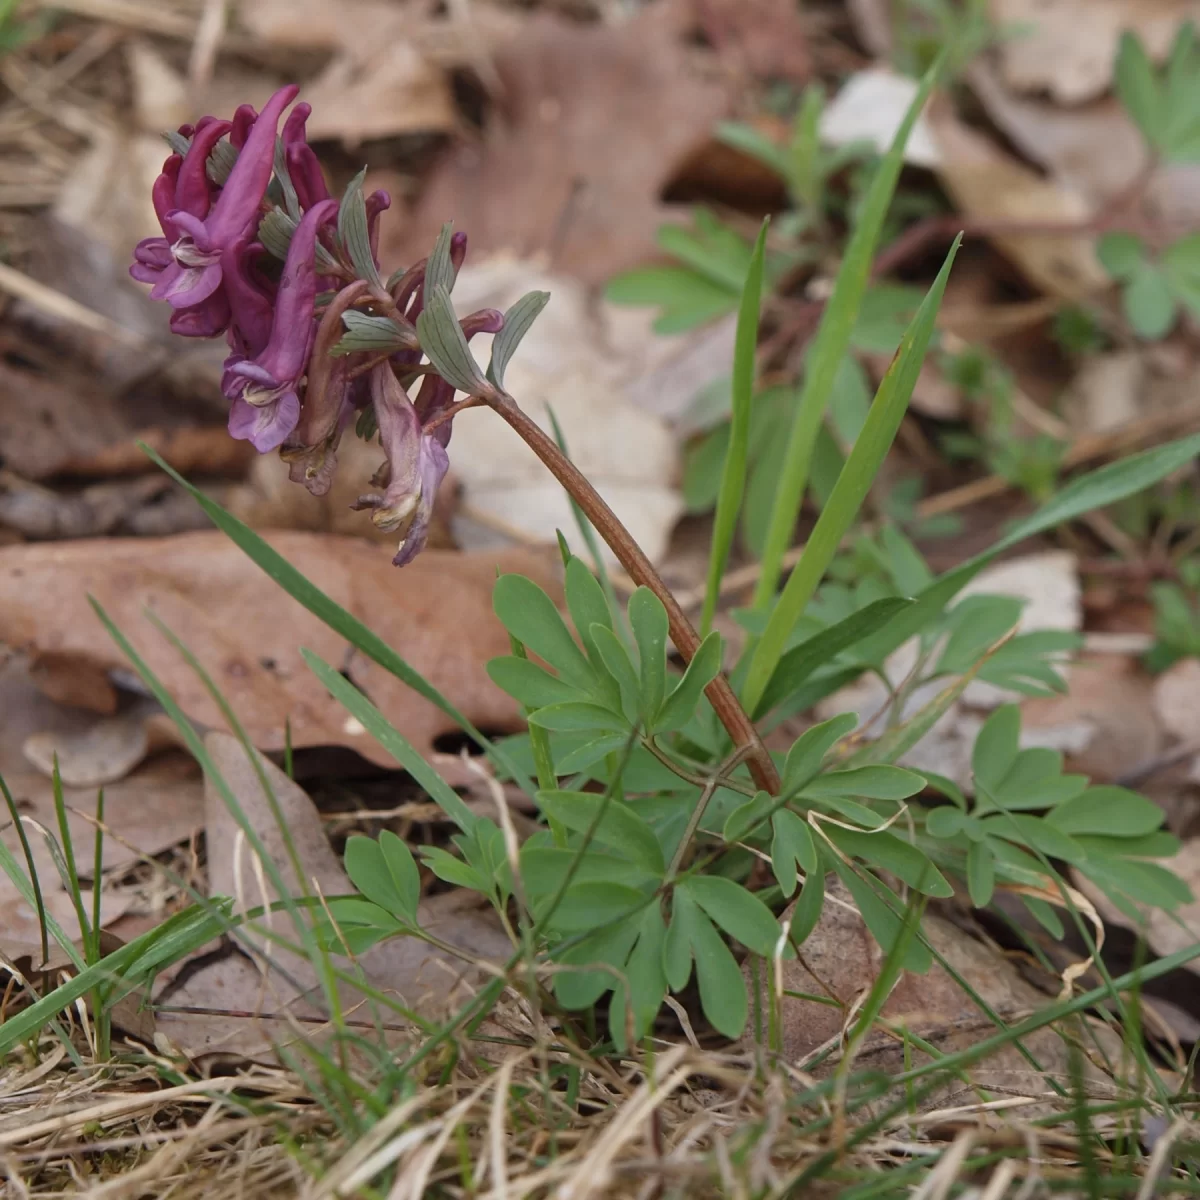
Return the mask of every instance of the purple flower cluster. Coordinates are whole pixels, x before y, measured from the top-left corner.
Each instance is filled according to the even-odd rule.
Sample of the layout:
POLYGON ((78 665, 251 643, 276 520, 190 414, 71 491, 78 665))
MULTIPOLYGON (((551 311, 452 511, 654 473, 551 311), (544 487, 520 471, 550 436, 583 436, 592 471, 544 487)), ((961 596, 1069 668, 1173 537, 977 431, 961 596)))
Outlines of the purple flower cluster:
MULTIPOLYGON (((384 191, 363 197, 357 180, 340 201, 330 196, 316 155, 304 137, 309 105, 295 105, 279 133, 280 121, 299 91, 292 85, 277 90, 260 113, 243 104, 228 121, 206 116, 171 138, 173 149, 153 187, 153 201, 163 236, 144 239, 134 250, 132 278, 153 285, 149 295, 170 305, 172 332, 189 337, 226 336, 229 347, 220 386, 230 402, 229 432, 265 453, 278 449, 290 466, 291 478, 319 496, 330 488, 339 440, 357 413, 360 432, 378 435, 387 459, 372 482, 383 490, 358 500, 379 528, 401 534, 396 565, 409 562, 425 544, 436 491, 447 470, 455 390, 424 358, 415 326, 425 306, 426 260, 416 264, 384 287, 378 274, 378 218, 391 202, 384 191), (351 312, 387 331, 374 342, 356 343, 349 335, 351 312)), ((499 332, 505 318, 491 309, 461 320, 463 335, 499 332)), ((466 235, 458 234, 442 245, 445 269, 456 275, 466 253, 466 235)))

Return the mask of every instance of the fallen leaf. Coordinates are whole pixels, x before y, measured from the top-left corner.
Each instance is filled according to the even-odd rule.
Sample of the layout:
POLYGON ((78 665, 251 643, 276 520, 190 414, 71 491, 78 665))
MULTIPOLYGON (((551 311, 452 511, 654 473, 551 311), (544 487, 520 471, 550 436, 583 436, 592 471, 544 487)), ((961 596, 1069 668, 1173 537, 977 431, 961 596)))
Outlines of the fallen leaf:
MULTIPOLYGON (((1021 222, 1057 225, 1083 222, 1092 215, 1092 207, 1084 197, 1063 184, 1044 178, 1004 152, 988 138, 961 123, 946 102, 935 102, 928 110, 929 125, 940 155, 937 171, 944 187, 964 217, 976 221, 1004 223, 1021 222)), ((1049 295, 1072 300, 1107 288, 1111 281, 1095 257, 1094 239, 1080 235, 1018 235, 995 233, 990 240, 1038 287, 1049 295)))
POLYGON ((88 788, 110 784, 124 778, 146 757, 150 743, 146 724, 147 706, 136 706, 117 716, 100 719, 82 733, 61 734, 54 731, 41 731, 26 737, 22 748, 26 760, 49 778, 57 771, 64 786, 88 788))
MULTIPOLYGON (((1105 97, 1079 107, 1064 108, 1041 99, 1016 94, 1006 87, 990 63, 978 59, 965 73, 970 86, 995 125, 1027 159, 1042 168, 1054 179, 1085 197, 1094 210, 1128 193, 1131 184, 1142 175, 1149 162, 1149 151, 1141 134, 1118 99, 1105 97)), ((1146 192, 1148 203, 1164 222, 1193 223, 1200 215, 1200 167, 1186 165, 1160 166, 1148 182, 1146 192)))
MULTIPOLYGON (((350 674, 424 755, 432 754, 438 735, 457 732, 454 723, 388 673, 350 652, 345 642, 284 593, 220 532, 201 532, 161 539, 122 539, 0 548, 0 625, 10 643, 28 649, 36 665, 44 654, 92 679, 130 668, 90 608, 88 594, 95 596, 191 718, 203 727, 224 728, 224 719, 200 680, 144 615, 149 607, 191 650, 210 673, 260 749, 282 750, 290 728, 292 746, 346 745, 378 764, 394 761, 314 680, 299 654, 303 645, 350 674)), ((514 732, 522 726, 517 706, 488 681, 485 660, 509 651, 508 637, 492 614, 490 599, 496 568, 529 574, 555 593, 550 556, 523 550, 475 555, 430 551, 401 571, 390 565, 390 549, 332 535, 274 534, 267 539, 288 561, 401 653, 483 729, 514 732)))
POLYGON ((408 263, 428 253, 443 222, 449 217, 470 235, 475 251, 507 250, 523 258, 545 253, 553 270, 594 284, 653 255, 655 231, 673 211, 659 201, 661 191, 685 156, 708 137, 729 106, 724 88, 692 70, 677 34, 678 18, 667 5, 652 5, 620 25, 580 24, 540 12, 525 22, 518 38, 498 48, 493 63, 502 87, 482 144, 459 145, 435 168, 410 221, 385 223, 381 237, 382 260, 408 263))
MULTIPOLYGON (((850 76, 821 115, 819 129, 822 140, 830 145, 841 146, 860 141, 868 143, 877 153, 884 153, 890 146, 918 90, 918 82, 884 67, 871 67, 850 76)), ((920 116, 906 144, 904 158, 909 164, 930 168, 940 168, 943 155, 925 117, 920 116)))
POLYGON ((1174 738, 1186 744, 1200 744, 1200 659, 1187 657, 1174 664, 1158 677, 1154 686, 1154 708, 1165 730, 1174 738))
POLYGON ((1069 770, 1086 774, 1096 782, 1114 782, 1125 773, 1155 758, 1162 749, 1163 737, 1153 706, 1154 683, 1134 659, 1122 655, 1104 654, 1082 657, 1065 671, 1069 690, 1061 696, 1028 698, 1022 704, 1022 723, 1025 734, 1043 745, 1065 752, 1069 770))
MULTIPOLYGON (((205 1022, 164 1012, 160 1027, 173 1039, 183 1038, 191 1053, 221 1051, 257 1056, 274 1043, 295 1038, 295 1027, 243 1017, 244 1013, 319 1015, 319 980, 311 962, 282 948, 262 934, 246 930, 241 941, 254 949, 255 964, 228 958, 203 966, 198 974, 215 976, 221 983, 214 995, 210 980, 191 981, 159 998, 195 1005, 197 992, 206 991, 214 1003, 206 1006, 237 1010, 240 1021, 216 1014, 205 1022)), ((293 896, 303 893, 292 867, 293 852, 304 873, 304 888, 329 898, 354 891, 330 845, 320 816, 306 793, 269 760, 260 758, 256 767, 237 738, 213 732, 204 741, 215 771, 236 797, 244 819, 255 832, 293 896), (268 796, 258 770, 262 771, 276 804, 268 796)), ((400 1003, 430 1016, 442 1017, 482 976, 455 957, 413 938, 392 938, 357 956, 357 963, 371 985, 396 997, 400 1003)), ((205 805, 210 895, 233 895, 241 912, 279 898, 214 779, 206 780, 205 805)), ((451 914, 439 913, 437 904, 421 904, 417 922, 473 956, 503 961, 512 950, 495 920, 469 908, 451 914)), ((361 992, 346 984, 342 1003, 352 1009, 363 1002, 361 992)), ((285 935, 289 918, 278 912, 263 922, 285 935)))
POLYGON ((305 88, 304 97, 313 110, 306 128, 311 140, 338 138, 350 148, 370 139, 406 134, 448 132, 458 123, 450 80, 442 69, 429 63, 403 36, 403 26, 408 18, 405 12, 393 9, 392 29, 371 29, 358 45, 335 58, 320 76, 305 88))
POLYGON ((756 78, 804 83, 812 74, 812 61, 808 46, 808 27, 793 0, 685 0, 709 43, 723 62, 756 78))
MULTIPOLYGON (((541 274, 528 264, 497 258, 461 273, 453 296, 460 313, 487 306, 504 309, 529 290, 548 289, 552 299, 526 336, 506 372, 505 385, 525 411, 552 434, 551 408, 561 425, 570 456, 606 500, 652 561, 662 557, 672 527, 684 509, 674 482, 678 455, 677 441, 662 419, 632 404, 625 389, 641 381, 634 372, 648 357, 644 344, 635 352, 628 341, 616 345, 606 309, 596 313, 583 286, 566 278, 541 274)), ((456 421, 451 456, 463 489, 463 507, 453 524, 456 535, 463 546, 494 544, 505 537, 478 520, 477 513, 532 538, 552 542, 559 528, 575 542, 575 524, 567 495, 525 443, 494 414, 483 410, 463 413, 456 421)), ((486 361, 489 338, 480 335, 471 343, 481 361, 486 361)))
POLYGON ((998 53, 1006 82, 1017 91, 1048 91, 1059 104, 1075 104, 1097 97, 1109 88, 1120 37, 1126 31, 1133 31, 1145 44, 1152 58, 1164 58, 1179 26, 1188 19, 1200 22, 1200 5, 1193 0, 990 0, 990 15, 997 26, 1012 31, 998 42, 998 53))
MULTIPOLYGON (((830 882, 819 924, 801 947, 801 959, 781 962, 783 995, 780 1007, 781 1050, 787 1061, 803 1069, 805 1060, 840 1036, 853 1010, 875 982, 884 958, 840 880, 830 882), (800 998, 804 994, 835 1000, 834 1004, 800 998)), ((968 1048, 997 1029, 945 968, 936 963, 923 977, 903 972, 882 1008, 881 1019, 893 1026, 890 1033, 880 1027, 868 1035, 855 1060, 855 1068, 893 1074, 928 1062, 925 1052, 900 1032, 905 1029, 946 1054, 968 1048)), ((1023 1039, 1024 1046, 1036 1056, 1043 1070, 1038 1072, 1010 1045, 969 1069, 971 1085, 957 1079, 942 1085, 917 1105, 920 1112, 975 1100, 974 1086, 1029 1099, 1019 1111, 1029 1118, 1044 1110, 1049 1092, 1045 1078, 1050 1075, 1069 1087, 1070 1051, 1067 1038, 1051 1027, 1023 1039)), ((934 913, 924 915, 921 930, 931 945, 1001 1019, 1011 1024, 1052 1003, 1052 996, 1035 988, 1007 958, 934 913)), ((1082 1065, 1089 1095, 1110 1094, 1114 1081, 1085 1061, 1082 1065)), ((813 1069, 818 1077, 828 1075, 840 1057, 837 1052, 813 1069)), ((1106 1036, 1107 1030, 1095 1027, 1091 1033, 1106 1036)))

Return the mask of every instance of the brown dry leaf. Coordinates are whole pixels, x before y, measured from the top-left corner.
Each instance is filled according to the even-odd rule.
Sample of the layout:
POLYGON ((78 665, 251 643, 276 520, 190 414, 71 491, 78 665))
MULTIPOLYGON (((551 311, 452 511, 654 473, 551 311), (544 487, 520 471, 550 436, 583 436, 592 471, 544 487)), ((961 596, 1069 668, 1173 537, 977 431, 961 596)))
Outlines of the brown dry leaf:
MULTIPOLYGON (((54 655, 58 664, 92 679, 130 668, 90 608, 87 596, 92 593, 193 720, 206 727, 224 728, 223 718, 199 679, 144 615, 148 607, 184 642, 210 673, 260 749, 282 750, 289 721, 293 747, 345 744, 380 764, 394 761, 315 681, 299 654, 304 645, 338 668, 348 663, 349 674, 426 756, 438 735, 455 731, 454 723, 388 673, 350 652, 346 643, 282 591, 222 534, 214 531, 160 539, 122 539, 0 548, 0 626, 9 642, 34 656, 54 655)), ((390 565, 390 550, 350 538, 294 533, 273 535, 267 539, 293 565, 388 642, 481 728, 515 732, 521 724, 517 706, 492 685, 484 670, 486 659, 509 652, 508 637, 492 613, 490 599, 496 568, 528 574, 555 593, 552 556, 523 550, 474 555, 429 551, 401 571, 390 565)))
POLYGON ((1154 708, 1165 730, 1174 738, 1184 743, 1200 745, 1200 660, 1188 657, 1176 663, 1157 678, 1153 692, 1154 708))
POLYGON ((384 31, 372 30, 359 46, 336 57, 316 80, 305 88, 304 99, 314 107, 307 126, 310 139, 338 138, 350 148, 370 139, 406 134, 447 132, 455 127, 457 118, 450 81, 442 69, 429 63, 413 45, 384 31))
POLYGON ((51 730, 35 732, 25 739, 22 748, 26 760, 49 778, 56 770, 65 786, 89 788, 110 784, 126 777, 147 755, 151 743, 145 719, 159 706, 141 704, 113 717, 98 719, 87 731, 64 734, 51 730))
MULTIPOLYGON (((1126 193, 1148 164, 1148 151, 1143 138, 1119 101, 1109 96, 1080 107, 1064 108, 1037 98, 1016 95, 1006 87, 989 62, 979 60, 968 69, 967 78, 974 92, 996 126, 1028 160, 1045 169, 1051 177, 1083 195, 1094 209, 1126 193)), ((1165 222, 1194 222, 1200 215, 1200 168, 1186 165, 1160 167, 1149 182, 1146 195, 1152 208, 1165 222)))
MULTIPOLYGON (((315 1014, 319 996, 316 972, 308 960, 282 949, 261 934, 247 932, 246 939, 256 952, 256 968, 243 961, 220 961, 201 968, 200 975, 220 975, 223 984, 215 1006, 247 1012, 315 1014)), ((478 981, 478 974, 458 959, 415 939, 402 938, 386 941, 358 956, 358 964, 372 984, 420 1011, 439 1016, 465 996, 466 980, 478 981)), ((278 894, 254 859, 254 853, 213 779, 206 780, 205 802, 210 894, 235 896, 239 911, 277 900, 278 894)), ((330 845, 320 815, 305 792, 267 759, 258 762, 276 801, 296 855, 305 873, 305 887, 329 898, 354 891, 330 845)), ((301 894, 285 842, 261 778, 240 742, 226 734, 210 733, 204 741, 215 770, 235 795, 244 814, 293 894, 301 894)), ((164 1013, 162 1029, 194 1051, 260 1054, 275 1040, 288 1038, 288 1028, 251 1019, 235 1022, 226 1017, 196 1019, 164 1013)), ((503 960, 512 947, 495 922, 470 909, 440 914, 438 905, 421 904, 417 913, 420 924, 475 957, 503 960)), ((210 986, 205 979, 189 982, 180 992, 190 996, 210 986)), ((269 923, 286 935, 287 917, 277 913, 269 923)), ((349 986, 343 1001, 350 1007, 362 998, 349 986)), ((181 1003, 181 993, 172 990, 170 1002, 181 1003)))
POLYGON ((1047 91, 1061 104, 1075 104, 1100 96, 1109 87, 1120 37, 1128 29, 1141 37, 1152 57, 1164 58, 1178 27, 1186 20, 1200 21, 1200 5, 1194 0, 990 0, 990 14, 997 26, 1012 29, 1012 35, 999 41, 999 55, 1006 82, 1017 91, 1047 91))
POLYGON ((1022 705, 1022 724, 1024 732, 1039 744, 1059 749, 1067 755, 1069 770, 1085 773, 1097 782, 1113 782, 1128 771, 1154 759, 1163 746, 1163 736, 1153 707, 1154 683, 1132 657, 1102 654, 1083 657, 1067 670, 1068 693, 1060 696, 1027 698, 1022 705))
MULTIPOLYGON (((802 959, 782 962, 782 986, 786 993, 781 1002, 782 1052, 790 1062, 802 1067, 805 1060, 840 1036, 850 1012, 872 986, 882 966, 884 954, 869 933, 845 886, 836 880, 829 885, 821 918, 801 950, 802 959), (794 992, 835 999, 836 1005, 799 999, 794 992)), ((967 1048, 995 1032, 996 1027, 942 966, 936 964, 923 977, 904 972, 883 1007, 882 1020, 893 1024, 894 1033, 879 1029, 869 1034, 855 1061, 855 1067, 893 1074, 928 1060, 899 1030, 906 1029, 933 1044, 943 1055, 967 1048)), ((1051 1003, 1054 995, 1037 990, 1007 958, 935 914, 925 914, 921 929, 931 944, 1001 1018, 1010 1024, 1051 1003)), ((1054 1029, 1041 1030, 1022 1041, 1046 1069, 1038 1073, 1011 1045, 969 1070, 973 1085, 1009 1096, 1027 1096, 1030 1102, 1018 1111, 1032 1118, 1052 1094, 1045 1080, 1048 1074, 1069 1088, 1069 1047, 1054 1029)), ((921 1112, 979 1099, 965 1083, 948 1083, 920 1103, 921 1112)), ((1085 1062, 1084 1073, 1090 1095, 1110 1094, 1114 1082, 1100 1070, 1085 1062)), ((817 1075, 828 1074, 839 1057, 837 1053, 816 1069, 817 1075)), ((1120 1046, 1095 1027, 1109 1050, 1120 1046)))
POLYGON ((807 25, 793 0, 683 0, 682 8, 690 8, 705 37, 722 61, 737 69, 761 79, 783 79, 802 84, 811 76, 812 62, 807 43, 807 25))
POLYGON ((502 86, 483 144, 458 146, 434 171, 410 222, 393 222, 382 230, 382 259, 408 263, 428 253, 441 226, 448 217, 469 234, 476 251, 506 250, 525 258, 544 252, 554 270, 590 283, 603 282, 654 253, 654 232, 672 212, 658 198, 677 165, 698 145, 708 140, 714 123, 728 111, 724 88, 693 73, 677 34, 677 16, 668 5, 651 5, 623 25, 580 25, 544 12, 526 21, 519 38, 497 50, 494 64, 502 86))
MULTIPOLYGON (((1081 195, 1056 182, 1043 179, 1036 172, 1006 154, 989 139, 959 122, 947 103, 934 103, 929 110, 929 123, 940 154, 938 174, 946 190, 964 217, 978 221, 1047 223, 1053 224, 1081 222, 1093 214, 1090 206, 1081 195)), ((1107 288, 1111 281, 1095 257, 1093 239, 1083 236, 994 235, 990 238, 998 249, 1014 262, 1031 282, 1051 296, 1074 300, 1107 288)))
MULTIPOLYGON (((672 348, 669 340, 646 332, 645 314, 621 322, 607 305, 597 310, 584 286, 561 276, 549 276, 527 263, 496 256, 482 264, 462 270, 453 298, 461 313, 488 306, 503 310, 529 290, 549 290, 552 298, 522 342, 506 373, 505 384, 526 412, 551 433, 550 407, 562 427, 570 456, 601 493, 652 561, 659 561, 684 504, 674 482, 678 458, 678 441, 662 418, 641 407, 628 395, 672 348)), ((553 542, 558 528, 575 541, 575 523, 566 493, 526 444, 494 414, 484 410, 464 413, 455 421, 454 469, 463 486, 463 505, 453 525, 461 545, 487 545, 505 538, 490 521, 534 539, 553 542)), ((712 356, 693 365, 701 375, 729 370, 712 356)), ((489 338, 480 335, 471 346, 482 362, 487 360, 489 338)))

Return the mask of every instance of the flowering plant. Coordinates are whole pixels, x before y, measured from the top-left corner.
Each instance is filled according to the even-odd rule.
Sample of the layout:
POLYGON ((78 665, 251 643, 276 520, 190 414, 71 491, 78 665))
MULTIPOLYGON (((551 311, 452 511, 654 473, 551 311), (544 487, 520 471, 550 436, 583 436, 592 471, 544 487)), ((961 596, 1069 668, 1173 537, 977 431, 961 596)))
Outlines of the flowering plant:
MULTIPOLYGON (((259 113, 243 105, 228 122, 208 116, 178 131, 153 193, 162 234, 137 245, 132 274, 172 307, 171 328, 185 337, 227 337, 223 382, 231 434, 289 462, 291 478, 319 496, 329 490, 345 429, 379 440, 386 460, 357 507, 400 539, 394 562, 405 565, 423 548, 457 413, 484 405, 504 419, 544 461, 637 585, 626 610, 563 542, 569 629, 550 597, 521 575, 500 577, 492 600, 515 652, 489 664, 489 674, 529 715, 528 742, 503 748, 485 737, 383 643, 340 613, 356 644, 454 716, 496 766, 527 789, 547 820, 519 849, 491 819, 474 814, 358 689, 325 662, 308 657, 319 679, 415 776, 459 828, 454 853, 426 846, 425 866, 441 879, 485 894, 507 928, 513 902, 522 916, 521 950, 543 954, 563 1008, 588 1008, 609 991, 610 1031, 619 1046, 648 1032, 666 992, 682 992, 695 972, 703 1010, 718 1031, 737 1037, 748 1020, 746 988, 725 936, 777 964, 803 943, 821 915, 827 877, 840 879, 875 937, 905 967, 926 970, 933 959, 915 931, 926 898, 951 896, 955 876, 980 908, 1001 888, 1013 890, 1047 929, 1063 932, 1051 905, 1074 903, 1051 860, 1069 864, 1131 913, 1138 902, 1171 909, 1191 898, 1181 881, 1153 861, 1177 848, 1156 805, 1120 788, 1092 788, 1051 750, 1021 746, 1019 709, 1003 706, 985 724, 971 756, 971 800, 953 780, 896 766, 978 677, 1016 693, 1043 694, 1064 688, 1057 670, 1075 640, 1015 633, 1020 607, 1005 597, 954 598, 979 571, 1007 547, 1155 483, 1200 453, 1200 434, 1078 478, 985 552, 937 578, 896 528, 858 542, 875 569, 854 590, 823 580, 855 523, 900 425, 931 338, 957 244, 909 326, 794 570, 783 580, 784 559, 806 489, 814 441, 869 281, 872 256, 899 176, 905 140, 938 72, 932 69, 872 181, 805 369, 741 661, 725 674, 723 638, 711 626, 744 494, 767 229, 754 246, 741 296, 733 371, 733 420, 719 488, 701 635, 618 518, 560 448, 503 388, 507 362, 549 296, 530 292, 504 313, 485 309, 458 319, 450 302, 467 239, 446 225, 428 257, 383 279, 377 226, 390 198, 364 194, 362 173, 335 200, 303 135, 309 107, 299 103, 279 126, 298 89, 282 87, 259 113), (890 695, 885 732, 868 741, 851 713, 806 730, 785 753, 770 753, 761 735, 867 672, 886 681, 890 695), (916 664, 897 686, 886 673, 891 655, 904 644, 917 649, 916 664), (486 372, 468 346, 475 333, 495 335, 486 372), (681 678, 670 677, 668 640, 688 664, 681 678), (804 883, 782 924, 773 910, 795 894, 804 883), (928 684, 938 695, 911 711, 928 684)), ((400 838, 350 840, 346 870, 362 896, 330 901, 335 945, 357 949, 397 934, 436 940, 418 924, 419 869, 400 838)), ((283 585, 331 624, 335 605, 244 527, 238 536, 283 585)), ((201 496, 214 520, 231 530, 237 522, 201 496)))

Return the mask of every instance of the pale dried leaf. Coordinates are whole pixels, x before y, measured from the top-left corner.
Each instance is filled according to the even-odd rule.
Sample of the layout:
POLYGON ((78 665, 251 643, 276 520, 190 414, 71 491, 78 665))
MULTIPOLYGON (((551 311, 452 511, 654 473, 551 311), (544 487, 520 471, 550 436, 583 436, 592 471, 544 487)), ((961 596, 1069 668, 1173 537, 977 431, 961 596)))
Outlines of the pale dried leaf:
MULTIPOLYGON (((884 153, 890 146, 918 90, 918 82, 884 67, 872 67, 852 75, 822 113, 819 129, 822 140, 836 147, 864 140, 878 153, 884 153)), ((923 115, 916 122, 905 148, 904 161, 913 165, 936 169, 941 165, 942 153, 923 115)))
MULTIPOLYGON (((1091 206, 1082 196, 1059 183, 1046 179, 1005 153, 988 138, 961 123, 947 104, 934 104, 929 111, 930 128, 941 155, 938 172, 943 185, 964 217, 980 221, 1068 224, 1084 221, 1092 214, 1091 206)), ((1093 239, 1080 235, 1070 237, 1052 233, 1048 235, 993 235, 991 240, 1033 283, 1049 295, 1073 300, 1108 287, 1110 279, 1095 257, 1093 239)))
POLYGON ((1006 82, 1017 91, 1047 91, 1061 104, 1076 104, 1099 96, 1108 89, 1121 33, 1130 29, 1142 39, 1153 57, 1164 58, 1179 25, 1188 19, 1200 22, 1200 5, 1193 0, 990 0, 990 14, 998 26, 1013 29, 1013 35, 1000 41, 1000 58, 1006 82))

